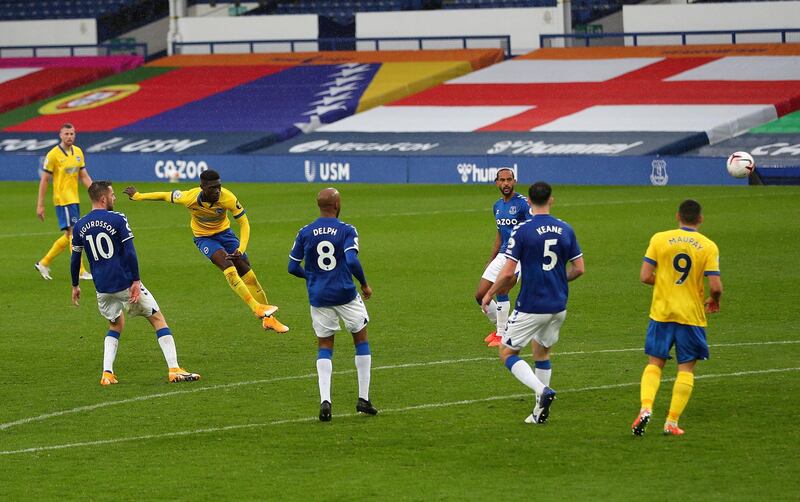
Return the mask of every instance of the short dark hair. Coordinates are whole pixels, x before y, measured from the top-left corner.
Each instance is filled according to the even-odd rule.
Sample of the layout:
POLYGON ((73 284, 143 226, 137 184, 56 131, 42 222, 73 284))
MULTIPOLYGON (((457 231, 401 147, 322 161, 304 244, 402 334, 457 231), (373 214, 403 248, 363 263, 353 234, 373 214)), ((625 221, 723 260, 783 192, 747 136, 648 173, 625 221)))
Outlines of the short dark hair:
POLYGON ((112 184, 112 182, 108 180, 96 180, 89 186, 88 191, 89 196, 92 201, 99 201, 101 197, 107 193, 112 184))
POLYGON ((507 170, 511 173, 513 178, 515 178, 515 175, 514 170, 508 167, 502 167, 497 170, 496 175, 495 181, 497 181, 499 178, 500 174, 503 170, 507 170))
POLYGON ((542 181, 538 181, 530 186, 528 193, 530 198, 534 205, 541 206, 545 205, 550 199, 552 192, 552 187, 547 183, 542 181))
POLYGON ((203 171, 200 175, 200 179, 203 181, 215 181, 220 179, 220 176, 218 172, 212 169, 207 169, 209 170, 203 171))
POLYGON ((59 130, 60 131, 64 129, 74 129, 74 125, 71 123, 63 123, 59 130))
POLYGON ((687 199, 681 203, 678 210, 678 214, 681 222, 692 225, 698 224, 699 223, 702 210, 701 206, 696 200, 687 199))

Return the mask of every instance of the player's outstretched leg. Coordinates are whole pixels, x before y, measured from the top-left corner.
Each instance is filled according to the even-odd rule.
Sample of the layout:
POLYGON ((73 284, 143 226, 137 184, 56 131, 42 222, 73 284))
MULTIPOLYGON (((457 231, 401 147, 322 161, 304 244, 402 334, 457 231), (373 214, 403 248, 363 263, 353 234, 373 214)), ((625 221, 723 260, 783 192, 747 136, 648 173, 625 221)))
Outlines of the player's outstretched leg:
POLYGON ((267 305, 261 304, 257 302, 239 275, 235 267, 231 265, 223 271, 226 280, 231 288, 248 306, 255 315, 260 318, 271 315, 278 310, 278 306, 267 305))
POLYGON ((34 265, 35 269, 39 272, 43 279, 48 280, 52 280, 51 272, 49 266, 45 265, 40 262, 36 262, 34 265))

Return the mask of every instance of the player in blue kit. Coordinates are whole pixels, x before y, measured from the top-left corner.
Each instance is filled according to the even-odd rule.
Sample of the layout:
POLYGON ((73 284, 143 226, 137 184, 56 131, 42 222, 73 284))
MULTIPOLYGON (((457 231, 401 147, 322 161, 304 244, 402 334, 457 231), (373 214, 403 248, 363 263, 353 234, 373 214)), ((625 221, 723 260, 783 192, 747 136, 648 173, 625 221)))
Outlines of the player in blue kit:
POLYGON ((558 341, 560 328, 565 319, 568 294, 568 283, 582 275, 585 270, 583 256, 572 228, 565 222, 549 215, 553 200, 551 186, 544 182, 535 182, 529 189, 532 219, 520 224, 509 238, 505 254, 508 258, 495 283, 482 299, 483 308, 488 308, 495 293, 513 283, 517 263, 521 264, 522 286, 507 328, 500 351, 500 358, 515 377, 537 394, 532 414, 526 419, 527 423, 545 423, 549 416, 549 409, 557 393, 549 387, 552 372, 549 354, 551 347, 558 341), (532 344, 535 371, 519 357, 519 353, 528 343, 532 344))
POLYGON ((156 336, 168 366, 168 378, 170 382, 196 381, 200 379, 200 375, 184 370, 178 363, 174 339, 155 299, 141 282, 139 275, 138 260, 133 243, 133 234, 124 214, 112 211, 116 198, 110 181, 95 181, 89 187, 88 192, 92 202, 92 211, 77 221, 72 236, 71 274, 72 278, 72 301, 78 307, 80 298, 79 275, 82 251, 86 250, 97 294, 98 309, 109 322, 109 329, 105 338, 103 371, 100 382, 104 386, 119 383, 113 370, 119 339, 125 324, 125 311, 131 316, 145 316, 156 331, 156 336))
POLYGON ((320 217, 299 231, 289 256, 288 272, 306 280, 313 328, 318 338, 318 350, 317 367, 320 396, 320 421, 330 421, 332 417, 331 406, 331 393, 332 357, 335 332, 340 329, 339 319, 343 320, 346 328, 352 335, 355 348, 355 363, 358 379, 359 395, 356 407, 357 412, 375 416, 378 412, 369 399, 369 391, 371 367, 371 354, 367 336, 369 317, 362 299, 367 300, 372 294, 372 290, 368 284, 358 257, 359 247, 358 234, 355 227, 338 220, 341 206, 339 192, 333 188, 326 188, 318 193, 317 202, 320 212, 320 217), (361 285, 361 296, 357 292, 353 279, 354 275, 361 285))
MULTIPOLYGON (((493 206, 493 211, 497 232, 491 255, 480 281, 475 295, 476 301, 480 304, 487 292, 495 282, 499 273, 506 261, 505 253, 508 240, 515 226, 530 218, 530 207, 526 198, 522 195, 514 191, 516 181, 514 171, 509 168, 501 168, 496 175, 496 185, 500 191, 502 196, 493 206)), ((505 288, 497 290, 497 301, 492 300, 487 308, 482 311, 496 327, 496 331, 485 338, 489 346, 499 346, 501 342, 511 308, 508 293, 514 284, 514 280, 505 288)), ((515 271, 519 274, 519 266, 515 271)))

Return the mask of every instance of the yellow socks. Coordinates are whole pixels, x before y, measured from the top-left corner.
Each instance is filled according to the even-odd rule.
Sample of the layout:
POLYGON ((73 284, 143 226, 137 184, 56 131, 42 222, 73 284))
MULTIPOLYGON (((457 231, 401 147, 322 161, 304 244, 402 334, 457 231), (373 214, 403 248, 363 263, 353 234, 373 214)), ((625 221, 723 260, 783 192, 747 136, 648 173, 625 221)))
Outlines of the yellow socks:
POLYGON ((235 267, 232 266, 225 269, 223 272, 229 285, 234 291, 250 308, 255 313, 258 303, 254 298, 250 291, 238 274, 235 267))
POLYGON ((69 240, 66 236, 62 234, 53 244, 47 254, 39 261, 40 265, 49 266, 51 262, 55 257, 63 252, 67 248, 69 244, 69 240))
POLYGON ((660 381, 662 370, 657 366, 649 363, 645 368, 642 375, 640 392, 641 400, 641 408, 644 409, 652 410, 654 400, 660 385, 660 381))
POLYGON ((251 268, 245 275, 241 277, 242 280, 247 287, 250 292, 257 302, 263 304, 268 304, 268 301, 266 295, 255 274, 251 268))
POLYGON ((692 372, 684 371, 679 371, 675 382, 673 388, 672 398, 667 420, 669 422, 677 423, 689 400, 693 389, 694 376, 692 372))

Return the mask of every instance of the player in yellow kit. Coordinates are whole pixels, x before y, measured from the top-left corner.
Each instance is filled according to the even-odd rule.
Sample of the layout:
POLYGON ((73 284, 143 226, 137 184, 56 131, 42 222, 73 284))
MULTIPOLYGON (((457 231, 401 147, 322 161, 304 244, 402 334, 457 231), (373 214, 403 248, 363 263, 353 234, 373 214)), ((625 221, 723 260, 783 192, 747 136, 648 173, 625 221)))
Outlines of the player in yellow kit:
POLYGON ((640 278, 643 283, 654 286, 650 314, 650 321, 646 337, 645 350, 649 360, 641 378, 641 410, 632 425, 633 435, 642 436, 650 420, 654 401, 660 384, 661 373, 673 344, 678 365, 678 373, 673 387, 672 398, 664 430, 665 435, 681 435, 685 432, 678 427, 678 420, 689 401, 694 383, 694 368, 697 361, 708 359, 709 353, 705 332, 707 313, 719 312, 722 289, 717 245, 697 230, 703 221, 700 204, 693 200, 685 200, 679 207, 677 215, 679 229, 656 233, 651 239, 640 270, 640 278), (710 295, 704 302, 704 277, 708 279, 710 295))
MULTIPOLYGON (((53 259, 68 248, 72 234, 72 228, 80 216, 79 209, 78 180, 87 188, 93 183, 85 167, 85 158, 81 149, 75 145, 76 130, 72 124, 66 123, 59 130, 60 143, 51 149, 47 154, 40 180, 37 203, 37 215, 42 222, 45 218, 45 210, 44 201, 49 183, 53 181, 53 201, 59 227, 64 233, 53 244, 47 254, 33 265, 45 280, 51 280, 50 265, 53 259)), ((80 279, 92 280, 91 274, 86 271, 81 260, 80 279)))
POLYGON ((222 187, 219 174, 213 170, 206 170, 201 175, 200 187, 184 191, 140 193, 131 185, 124 190, 131 200, 159 200, 182 205, 191 211, 191 225, 195 246, 222 271, 229 285, 248 306, 256 316, 262 318, 262 326, 267 330, 272 329, 281 334, 290 330, 272 315, 278 308, 268 304, 266 296, 251 267, 246 251, 250 235, 250 227, 246 212, 233 193, 222 187), (231 212, 240 226, 241 240, 231 230, 227 212, 231 212))

